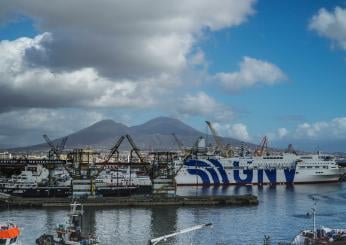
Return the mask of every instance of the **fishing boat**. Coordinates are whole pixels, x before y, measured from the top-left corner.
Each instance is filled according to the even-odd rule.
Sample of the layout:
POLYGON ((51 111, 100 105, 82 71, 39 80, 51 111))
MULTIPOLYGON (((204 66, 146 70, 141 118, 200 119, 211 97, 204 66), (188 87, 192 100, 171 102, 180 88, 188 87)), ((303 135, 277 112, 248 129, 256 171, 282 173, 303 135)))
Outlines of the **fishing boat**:
POLYGON ((296 236, 295 237, 290 244, 291 245, 345 245, 346 243, 346 229, 332 228, 330 228, 322 226, 320 228, 316 228, 316 203, 312 209, 313 228, 311 229, 306 229, 302 231, 296 236))
POLYGON ((95 245, 99 244, 96 239, 96 238, 89 234, 89 235, 85 236, 82 231, 82 219, 84 212, 83 205, 75 202, 69 206, 71 206, 69 216, 69 221, 67 226, 63 225, 64 224, 59 224, 56 229, 56 235, 44 234, 35 240, 37 245, 95 245))
POLYGON ((20 229, 15 225, 11 223, 6 223, 8 224, 0 224, 0 245, 17 245, 19 234, 20 236, 20 229))

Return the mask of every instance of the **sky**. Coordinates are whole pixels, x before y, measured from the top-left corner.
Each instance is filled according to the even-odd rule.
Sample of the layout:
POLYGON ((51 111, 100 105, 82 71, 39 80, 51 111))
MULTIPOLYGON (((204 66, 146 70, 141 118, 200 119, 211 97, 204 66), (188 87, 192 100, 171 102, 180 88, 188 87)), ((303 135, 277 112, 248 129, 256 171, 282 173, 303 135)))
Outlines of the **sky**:
POLYGON ((59 137, 83 128, 103 119, 112 119, 130 126, 140 124, 159 116, 167 116, 176 118, 206 133, 205 119, 211 121, 220 135, 232 137, 248 142, 259 143, 263 136, 267 135, 271 146, 284 147, 290 143, 301 150, 346 151, 346 1, 310 0, 218 0, 182 0, 172 1, 134 0, 130 1, 106 0, 74 0, 67 2, 56 1, 48 3, 43 0, 1 0, 0 5, 0 146, 27 145, 42 142, 42 134, 46 133, 52 137, 59 137))

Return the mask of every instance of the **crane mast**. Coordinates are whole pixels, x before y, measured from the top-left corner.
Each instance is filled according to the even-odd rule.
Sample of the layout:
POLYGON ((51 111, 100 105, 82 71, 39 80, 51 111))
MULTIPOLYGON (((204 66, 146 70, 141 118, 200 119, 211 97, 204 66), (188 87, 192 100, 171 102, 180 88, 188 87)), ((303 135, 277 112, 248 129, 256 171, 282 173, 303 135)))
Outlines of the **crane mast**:
POLYGON ((177 137, 175 133, 170 134, 172 135, 179 149, 179 150, 183 152, 184 151, 184 147, 182 143, 177 137))
POLYGON ((219 149, 224 156, 228 157, 233 155, 234 154, 232 149, 227 149, 223 143, 222 142, 220 137, 217 133, 215 129, 209 121, 205 121, 209 128, 217 145, 217 149, 219 149))
POLYGON ((254 153, 255 156, 263 156, 265 152, 267 152, 268 143, 268 139, 267 136, 264 136, 259 146, 259 148, 258 146, 254 153))

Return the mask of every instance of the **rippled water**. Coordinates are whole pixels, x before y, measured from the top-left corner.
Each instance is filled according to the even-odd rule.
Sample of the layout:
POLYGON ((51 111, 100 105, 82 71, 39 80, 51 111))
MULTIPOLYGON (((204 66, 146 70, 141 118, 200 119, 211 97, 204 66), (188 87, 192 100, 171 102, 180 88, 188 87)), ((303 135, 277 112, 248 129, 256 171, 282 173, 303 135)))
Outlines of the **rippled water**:
MULTIPOLYGON (((260 202, 259 206, 247 207, 177 207, 143 208, 123 208, 87 209, 83 220, 85 231, 96 234, 102 244, 147 244, 149 239, 202 223, 213 223, 213 227, 204 229, 167 240, 161 244, 257 244, 262 245, 264 235, 270 235, 272 243, 276 245, 278 241, 288 241, 300 230, 311 226, 311 219, 307 218, 306 214, 313 205, 313 197, 317 198, 317 223, 332 227, 346 227, 346 183, 335 183, 337 184, 314 185, 298 185, 294 187, 278 186, 274 188, 264 187, 260 190, 257 186, 251 187, 207 188, 178 188, 178 194, 191 195, 217 195, 250 193, 258 195, 260 202)), ((0 211, 0 220, 7 220, 8 216, 22 228, 21 242, 26 245, 35 244, 35 239, 42 234, 53 230, 57 224, 66 222, 68 209, 60 209, 44 208, 46 209, 13 209, 9 211, 5 210, 0 211)))

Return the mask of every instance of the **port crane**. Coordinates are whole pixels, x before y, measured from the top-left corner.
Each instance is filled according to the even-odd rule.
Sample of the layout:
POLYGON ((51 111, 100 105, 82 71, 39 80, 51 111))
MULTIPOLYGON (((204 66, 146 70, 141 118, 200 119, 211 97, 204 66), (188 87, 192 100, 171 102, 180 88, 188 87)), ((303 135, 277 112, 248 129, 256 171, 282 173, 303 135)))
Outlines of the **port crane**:
POLYGON ((128 141, 132 148, 130 154, 130 159, 131 157, 130 161, 132 159, 132 155, 134 151, 135 152, 140 162, 140 163, 144 163, 144 160, 140 153, 140 150, 134 142, 132 138, 129 134, 126 134, 126 137, 128 141))
POLYGON ((217 146, 217 150, 221 151, 222 155, 226 156, 224 157, 229 157, 234 156, 234 151, 229 147, 227 147, 222 143, 221 138, 217 133, 215 129, 209 121, 205 121, 211 132, 215 141, 217 146))
POLYGON ((109 162, 113 155, 116 154, 116 157, 118 160, 119 156, 119 152, 118 150, 121 144, 125 138, 125 136, 121 136, 116 142, 107 155, 105 159, 102 163, 102 167, 98 168, 98 170, 97 171, 93 177, 97 177, 105 168, 105 167, 109 162))
POLYGON ((257 156, 262 156, 267 152, 268 144, 268 140, 267 136, 264 136, 260 144, 256 149, 254 152, 254 155, 257 156))
MULTIPOLYGON (((55 146, 54 144, 46 134, 44 134, 43 137, 44 138, 46 142, 51 148, 50 152, 54 153, 55 155, 57 160, 61 160, 61 154, 63 151, 65 147, 68 137, 63 137, 60 143, 61 144, 57 143, 55 146)), ((54 170, 56 166, 54 163, 50 162, 50 163, 46 165, 47 168, 49 172, 49 184, 52 185, 52 170, 54 170)), ((64 169, 67 171, 70 176, 74 176, 72 174, 74 173, 67 168, 66 163, 64 164, 63 165, 64 169)), ((51 156, 48 157, 51 158, 51 156)), ((50 153, 49 155, 51 155, 50 153)))
POLYGON ((178 147, 181 152, 184 152, 184 147, 182 143, 178 138, 175 133, 170 134, 172 135, 178 147))
POLYGON ((179 149, 182 153, 182 158, 185 159, 190 155, 191 155, 194 149, 193 148, 197 148, 196 149, 198 148, 194 146, 199 143, 198 142, 198 140, 192 148, 187 148, 189 147, 184 147, 183 143, 179 140, 175 133, 170 134, 172 135, 179 149))
POLYGON ((61 144, 57 143, 55 146, 54 144, 46 134, 44 134, 43 137, 48 145, 51 147, 51 151, 56 155, 57 159, 60 159, 60 156, 65 147, 68 137, 63 137, 60 143, 61 144))

